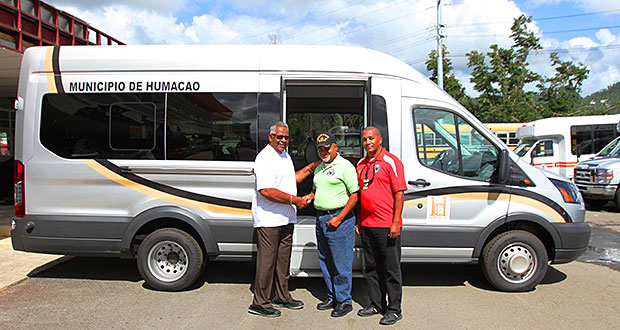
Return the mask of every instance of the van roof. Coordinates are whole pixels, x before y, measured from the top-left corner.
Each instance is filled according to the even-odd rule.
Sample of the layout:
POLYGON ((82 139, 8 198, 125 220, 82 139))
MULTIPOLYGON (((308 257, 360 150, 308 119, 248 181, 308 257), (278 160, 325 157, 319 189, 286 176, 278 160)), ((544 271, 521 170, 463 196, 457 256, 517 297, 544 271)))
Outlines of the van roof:
MULTIPOLYGON (((282 71, 305 72, 334 72, 364 74, 377 74, 397 76, 417 81, 426 80, 426 77, 405 63, 389 55, 373 50, 358 47, 340 46, 326 46, 262 45, 138 45, 134 46, 104 46, 94 47, 72 46, 60 46, 59 57, 60 72, 83 71, 141 71, 145 70, 180 71, 282 71)), ((47 47, 31 47, 26 50, 24 60, 32 56, 44 56, 47 47)))

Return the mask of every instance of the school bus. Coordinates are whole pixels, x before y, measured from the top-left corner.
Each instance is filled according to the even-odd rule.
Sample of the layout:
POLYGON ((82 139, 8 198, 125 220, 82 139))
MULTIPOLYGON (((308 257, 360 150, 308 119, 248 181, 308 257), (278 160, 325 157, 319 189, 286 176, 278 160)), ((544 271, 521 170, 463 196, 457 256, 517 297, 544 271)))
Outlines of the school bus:
MULTIPOLYGON (((523 123, 484 123, 484 125, 512 150, 518 145, 519 141, 516 137, 516 130, 524 125, 523 123)), ((418 128, 418 135, 423 131, 424 137, 418 136, 419 140, 424 142, 424 147, 427 153, 431 158, 450 148, 448 142, 435 132, 427 127, 423 128, 425 129, 418 128)), ((459 138, 471 145, 476 145, 475 136, 472 136, 470 130, 461 127, 459 130, 459 138)), ((456 136, 454 125, 443 124, 443 128, 453 136, 456 136)))
POLYGON ((519 140, 516 135, 517 128, 524 126, 524 123, 484 123, 485 126, 491 131, 510 148, 514 150, 519 143, 519 140))

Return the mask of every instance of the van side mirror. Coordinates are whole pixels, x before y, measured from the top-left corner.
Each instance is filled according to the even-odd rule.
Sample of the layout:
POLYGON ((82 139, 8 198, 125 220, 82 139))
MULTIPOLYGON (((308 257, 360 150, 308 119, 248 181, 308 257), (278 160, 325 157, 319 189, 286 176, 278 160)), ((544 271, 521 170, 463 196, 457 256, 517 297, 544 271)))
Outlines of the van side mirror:
POLYGON ((499 157, 499 165, 498 178, 498 182, 502 184, 506 184, 509 180, 510 166, 511 160, 510 162, 509 154, 508 150, 504 149, 503 148, 500 152, 499 157))

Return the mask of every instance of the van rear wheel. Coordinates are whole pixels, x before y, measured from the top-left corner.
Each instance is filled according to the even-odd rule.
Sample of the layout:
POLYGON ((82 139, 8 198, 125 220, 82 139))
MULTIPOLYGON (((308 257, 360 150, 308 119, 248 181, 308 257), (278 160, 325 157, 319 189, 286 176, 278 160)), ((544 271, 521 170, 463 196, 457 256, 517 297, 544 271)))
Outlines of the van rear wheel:
POLYGON ((518 230, 513 230, 501 234, 492 239, 483 249, 482 262, 482 270, 487 280, 496 288, 502 291, 527 291, 531 290, 539 283, 540 283, 546 274, 548 265, 548 259, 547 252, 542 242, 534 235, 526 231, 518 230))
POLYGON ((156 231, 147 236, 138 249, 137 264, 139 272, 142 277, 149 286, 157 290, 168 291, 179 291, 187 288, 195 282, 202 272, 204 263, 202 250, 197 242, 192 236, 181 230, 173 228, 164 228, 156 231))

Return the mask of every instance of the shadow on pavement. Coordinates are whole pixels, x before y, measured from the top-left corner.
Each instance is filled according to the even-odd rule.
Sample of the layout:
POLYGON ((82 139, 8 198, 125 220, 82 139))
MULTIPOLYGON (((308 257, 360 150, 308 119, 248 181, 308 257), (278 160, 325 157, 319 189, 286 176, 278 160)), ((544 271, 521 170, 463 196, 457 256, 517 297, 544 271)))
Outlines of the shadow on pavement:
MULTIPOLYGON (((128 259, 97 257, 74 257, 31 276, 37 278, 82 279, 96 280, 142 282, 134 259, 128 259)), ((403 287, 445 287, 470 285, 479 289, 490 291, 498 291, 488 283, 477 265, 448 265, 426 264, 403 264, 403 287)), ((246 284, 251 292, 254 278, 255 266, 254 262, 209 262, 203 273, 196 283, 185 291, 197 290, 208 284, 246 284)), ((319 302, 327 297, 323 278, 292 277, 289 282, 289 290, 303 289, 308 290, 319 302)), ((352 295, 355 301, 366 307, 367 300, 365 279, 361 278, 354 278, 352 295)), ((568 278, 566 274, 550 266, 546 275, 540 285, 547 285, 561 282, 568 278)), ((148 286, 143 283, 144 288, 151 290, 148 286)))
POLYGON ((49 278, 72 279, 104 280, 109 281, 124 281, 137 282, 142 280, 137 270, 135 260, 118 258, 96 257, 73 257, 59 264, 31 276, 34 278, 49 278))

